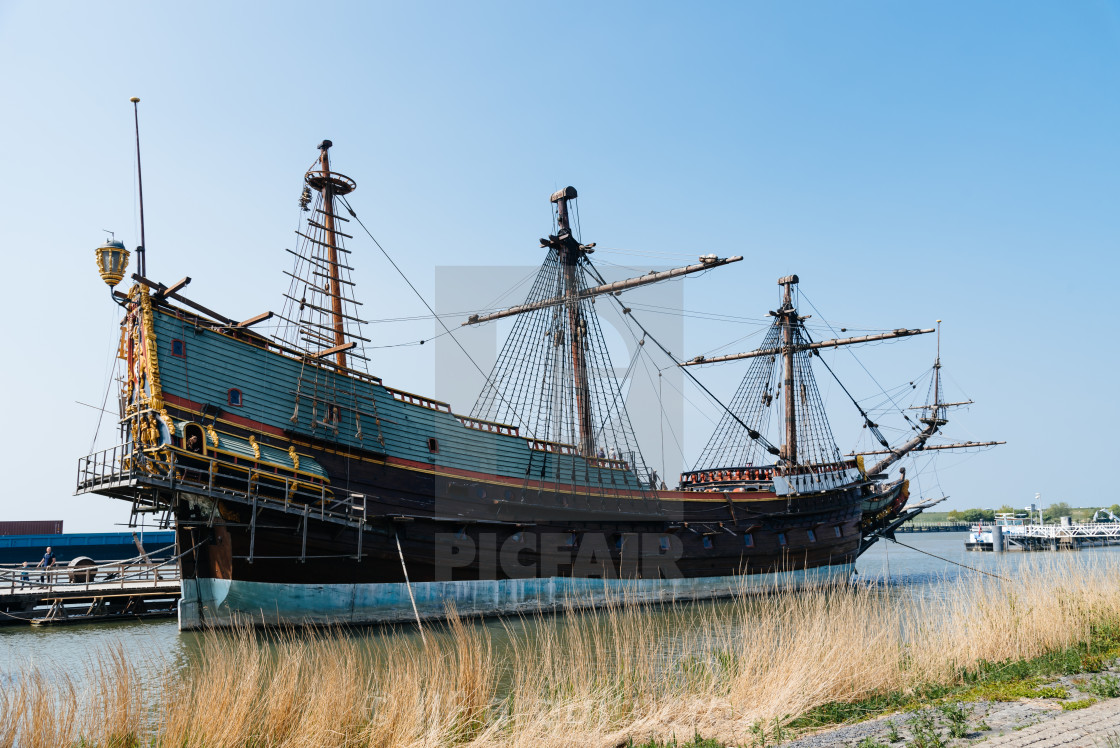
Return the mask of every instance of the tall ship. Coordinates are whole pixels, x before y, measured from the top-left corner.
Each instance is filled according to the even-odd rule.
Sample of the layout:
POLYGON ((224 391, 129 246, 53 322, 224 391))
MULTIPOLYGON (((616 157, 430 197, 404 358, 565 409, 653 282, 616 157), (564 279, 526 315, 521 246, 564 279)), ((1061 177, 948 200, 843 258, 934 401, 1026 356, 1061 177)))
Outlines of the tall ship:
MULTIPOLYGON (((128 273, 129 252, 114 240, 97 249, 98 268, 122 311, 119 443, 78 460, 77 491, 129 501, 134 522, 149 517, 174 530, 183 583, 178 625, 185 630, 247 622, 264 625, 393 622, 444 616, 452 606, 459 614, 498 614, 596 604, 617 595, 648 601, 715 597, 780 583, 816 583, 849 577, 858 554, 922 506, 907 508, 908 481, 887 476, 890 466, 909 453, 923 448, 946 421, 936 389, 920 431, 867 467, 860 456, 842 457, 831 442, 809 360, 818 349, 861 340, 810 341, 791 300, 796 276, 780 280, 785 299, 764 344, 741 387, 696 466, 671 490, 643 460, 595 310, 596 302, 619 304, 624 290, 729 265, 742 257, 701 256, 696 264, 608 283, 591 262, 594 243, 582 243, 571 219, 578 193, 571 186, 552 194, 553 228, 539 243, 545 256, 525 303, 503 311, 471 316, 463 324, 476 325, 514 316, 513 328, 470 414, 455 413, 446 402, 388 385, 368 370, 367 343, 347 242, 364 226, 348 200, 356 181, 331 169, 330 141, 322 141, 298 202, 307 219, 297 232, 282 311, 236 320, 183 295, 190 278, 167 285, 147 277, 143 250, 128 290, 116 290, 128 273), (782 413, 784 439, 776 446, 764 435, 771 412, 782 413), (268 320, 275 334, 259 332, 268 320)), ((875 338, 903 337, 932 330, 898 330, 875 338)))

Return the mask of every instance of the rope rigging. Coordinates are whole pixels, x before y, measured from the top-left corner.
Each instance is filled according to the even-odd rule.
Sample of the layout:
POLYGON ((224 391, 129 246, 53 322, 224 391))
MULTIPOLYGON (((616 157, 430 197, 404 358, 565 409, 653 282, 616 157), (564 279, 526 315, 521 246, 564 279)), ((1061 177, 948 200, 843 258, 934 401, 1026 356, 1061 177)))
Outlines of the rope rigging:
MULTIPOLYGON (((607 297, 613 299, 622 311, 641 329, 643 336, 654 343, 674 364, 680 368, 707 397, 721 408, 745 430, 752 439, 760 443, 767 452, 773 455, 778 455, 779 450, 757 431, 753 429, 744 422, 725 404, 717 397, 690 371, 685 367, 680 367, 678 363, 679 359, 675 356, 654 336, 641 323, 627 308, 617 296, 611 295, 607 297)), ((591 271, 602 284, 606 282, 592 265, 591 271)))

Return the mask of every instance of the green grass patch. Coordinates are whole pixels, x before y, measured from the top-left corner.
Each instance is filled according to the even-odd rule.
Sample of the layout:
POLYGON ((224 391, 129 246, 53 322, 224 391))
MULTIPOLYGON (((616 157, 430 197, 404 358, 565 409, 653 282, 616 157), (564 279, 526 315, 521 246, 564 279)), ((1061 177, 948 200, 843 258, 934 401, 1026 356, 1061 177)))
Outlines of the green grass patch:
POLYGON ((1041 685, 1041 678, 1026 678, 1022 680, 1000 681, 990 682, 969 688, 960 694, 959 698, 963 701, 976 701, 980 700, 1006 702, 1035 698, 1067 699, 1069 695, 1068 689, 1061 687, 1049 687, 1041 685))
POLYGON ((1086 708, 1097 702, 1097 699, 1093 698, 1087 698, 1078 700, 1068 701, 1062 703, 1062 709, 1065 711, 1072 711, 1086 708))
POLYGON ((1079 686, 1080 689, 1104 698, 1113 698, 1120 697, 1120 677, 1109 674, 1104 674, 1092 678, 1085 683, 1079 686))
MULTIPOLYGON (((1014 701, 1025 698, 1068 699, 1070 694, 1065 687, 1042 685, 1057 676, 1098 672, 1120 656, 1120 623, 1093 627, 1088 641, 1028 659, 993 662, 983 661, 959 673, 961 684, 951 686, 935 685, 920 686, 910 693, 894 692, 877 695, 851 702, 832 702, 816 707, 786 724, 793 731, 821 728, 867 720, 892 712, 917 710, 924 706, 941 704, 948 700, 963 701, 1014 701)), ((1106 674, 1092 679, 1083 689, 1101 696, 1108 694, 1120 695, 1120 678, 1106 674)))
POLYGON ((838 724, 863 721, 890 712, 901 710, 915 703, 914 695, 893 692, 852 702, 831 702, 812 709, 786 724, 788 728, 795 730, 816 728, 838 724))

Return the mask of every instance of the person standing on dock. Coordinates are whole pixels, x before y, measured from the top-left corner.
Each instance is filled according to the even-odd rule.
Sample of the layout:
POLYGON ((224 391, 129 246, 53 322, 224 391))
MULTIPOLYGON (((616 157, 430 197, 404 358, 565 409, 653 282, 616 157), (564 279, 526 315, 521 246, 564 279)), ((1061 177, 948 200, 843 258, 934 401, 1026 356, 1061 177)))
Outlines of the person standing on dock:
POLYGON ((56 564, 56 559, 51 547, 47 547, 44 556, 37 566, 43 568, 43 572, 40 574, 39 581, 44 584, 47 582, 49 576, 48 571, 56 564))
POLYGON ((29 586, 29 573, 27 570, 28 563, 24 561, 21 566, 20 581, 20 586, 23 587, 29 586))

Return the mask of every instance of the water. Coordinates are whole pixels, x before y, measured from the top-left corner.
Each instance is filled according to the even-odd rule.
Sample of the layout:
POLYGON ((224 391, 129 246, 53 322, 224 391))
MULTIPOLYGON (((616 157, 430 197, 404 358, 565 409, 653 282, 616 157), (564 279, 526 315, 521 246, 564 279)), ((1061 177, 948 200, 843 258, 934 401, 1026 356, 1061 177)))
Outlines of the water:
MULTIPOLYGON (((188 663, 198 648, 199 635, 191 632, 179 633, 174 618, 156 621, 120 622, 37 628, 25 625, 0 627, 0 687, 4 687, 24 667, 34 665, 47 671, 56 670, 69 673, 80 682, 85 665, 112 647, 123 646, 136 662, 142 679, 153 678, 188 663)), ((986 573, 1012 578, 1023 569, 1060 560, 1071 555, 1059 552, 1022 553, 1017 551, 998 554, 965 551, 966 533, 902 533, 897 540, 918 550, 889 542, 880 542, 861 557, 857 565, 858 582, 888 586, 921 595, 935 592, 945 581, 986 573)), ((509 646, 509 632, 522 625, 518 622, 487 620, 474 624, 488 628, 497 651, 509 646)), ((1079 562, 1120 562, 1119 547, 1088 548, 1073 554, 1079 562)), ((386 629, 374 627, 356 631, 355 636, 375 636, 384 634, 386 629)), ((414 630, 406 629, 389 635, 407 637, 416 637, 414 630)), ((711 602, 696 605, 717 605, 721 603, 711 602)))

